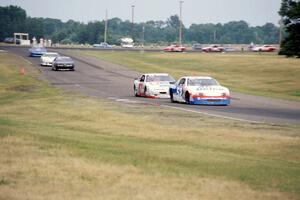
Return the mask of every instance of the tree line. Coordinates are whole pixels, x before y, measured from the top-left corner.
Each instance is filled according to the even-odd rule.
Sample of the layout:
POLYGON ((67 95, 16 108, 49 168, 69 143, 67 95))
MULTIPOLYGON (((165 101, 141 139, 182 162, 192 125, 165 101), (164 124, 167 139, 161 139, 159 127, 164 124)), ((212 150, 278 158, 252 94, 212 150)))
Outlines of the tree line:
MULTIPOLYGON (((82 23, 71 20, 64 22, 58 19, 29 17, 24 9, 16 6, 7 6, 5 7, 0 7, 0 41, 7 37, 12 37, 14 32, 24 32, 29 33, 30 37, 43 38, 51 39, 55 43, 65 43, 90 44, 99 43, 104 40, 104 35, 105 21, 94 21, 86 23, 82 23)), ((265 25, 252 27, 245 21, 232 21, 224 24, 219 23, 215 24, 210 23, 206 24, 193 24, 188 27, 183 26, 183 42, 187 44, 199 43, 204 44, 249 44, 252 42, 258 44, 277 44, 279 41, 279 28, 271 23, 266 23, 265 25)), ((133 37, 136 43, 161 44, 165 45, 178 42, 179 17, 174 15, 169 17, 166 21, 149 21, 141 23, 134 23, 133 26, 129 20, 124 21, 119 18, 113 18, 108 20, 108 36, 107 41, 111 44, 119 44, 122 37, 133 37)))

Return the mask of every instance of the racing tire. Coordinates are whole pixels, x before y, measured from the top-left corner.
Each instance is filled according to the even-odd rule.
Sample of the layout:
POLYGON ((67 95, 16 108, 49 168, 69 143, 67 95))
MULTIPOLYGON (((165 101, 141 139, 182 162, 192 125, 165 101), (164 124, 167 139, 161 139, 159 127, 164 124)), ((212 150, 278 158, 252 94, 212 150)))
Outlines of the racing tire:
POLYGON ((190 96, 189 92, 186 92, 185 95, 185 102, 188 104, 190 104, 190 96))
POLYGON ((57 67, 53 66, 55 67, 52 67, 53 72, 54 71, 57 71, 58 70, 57 67))
POLYGON ((145 86, 144 90, 144 94, 147 98, 148 95, 146 94, 147 90, 147 87, 145 86))
POLYGON ((134 95, 135 97, 139 97, 138 92, 135 85, 134 86, 134 95))
POLYGON ((172 103, 176 102, 174 100, 172 91, 170 89, 169 94, 170 92, 170 97, 171 103, 172 103))

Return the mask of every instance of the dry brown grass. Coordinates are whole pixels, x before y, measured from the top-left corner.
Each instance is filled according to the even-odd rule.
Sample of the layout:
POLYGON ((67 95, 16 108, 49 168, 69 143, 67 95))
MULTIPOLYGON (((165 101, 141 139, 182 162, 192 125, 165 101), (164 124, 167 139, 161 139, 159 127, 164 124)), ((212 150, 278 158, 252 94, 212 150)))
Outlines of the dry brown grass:
POLYGON ((271 199, 292 199, 289 195, 275 191, 255 191, 248 186, 238 182, 219 179, 195 177, 187 177, 165 176, 158 174, 147 174, 135 167, 114 165, 104 163, 100 164, 89 160, 83 159, 65 150, 59 146, 54 147, 29 138, 9 136, 1 139, 0 144, 0 150, 2 154, 0 158, 1 165, 0 172, 0 176, 3 182, 0 186, 0 199, 8 199, 12 200, 23 199, 54 199, 58 200, 73 199, 148 199, 171 199, 226 199, 230 200, 235 199, 260 199, 264 200, 271 199))

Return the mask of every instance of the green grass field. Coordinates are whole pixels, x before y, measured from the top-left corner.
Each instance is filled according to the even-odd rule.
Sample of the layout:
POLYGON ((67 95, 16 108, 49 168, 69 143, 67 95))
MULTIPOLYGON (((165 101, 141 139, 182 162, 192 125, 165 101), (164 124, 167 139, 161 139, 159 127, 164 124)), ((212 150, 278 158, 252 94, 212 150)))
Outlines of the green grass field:
POLYGON ((293 126, 243 123, 176 111, 148 105, 122 104, 75 95, 51 87, 45 82, 39 81, 33 77, 39 76, 39 72, 19 57, 8 54, 0 53, 0 199, 22 200, 27 199, 144 199, 189 199, 263 199, 300 199, 300 149, 299 126, 293 126), (27 75, 23 76, 19 74, 20 66, 25 66, 27 75))
POLYGON ((199 75, 216 77, 222 85, 229 87, 233 91, 245 93, 272 97, 300 101, 300 59, 292 58, 288 59, 282 56, 278 56, 274 54, 264 53, 260 54, 256 53, 226 53, 222 54, 194 53, 164 53, 160 52, 154 53, 144 52, 146 53, 134 52, 103 52, 91 51, 83 53, 108 61, 123 65, 139 72, 165 72, 170 74, 177 78, 187 75, 199 75))

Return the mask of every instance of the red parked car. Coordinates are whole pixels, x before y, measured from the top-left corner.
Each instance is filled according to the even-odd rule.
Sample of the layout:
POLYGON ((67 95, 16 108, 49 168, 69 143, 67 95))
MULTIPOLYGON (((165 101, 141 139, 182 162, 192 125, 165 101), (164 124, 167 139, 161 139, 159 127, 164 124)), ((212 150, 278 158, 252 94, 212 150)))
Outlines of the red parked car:
POLYGON ((202 48, 202 51, 205 52, 223 52, 224 50, 224 48, 220 46, 216 45, 212 45, 207 47, 202 48))
POLYGON ((169 46, 163 49, 165 52, 182 52, 186 50, 186 48, 180 45, 173 45, 169 46))

